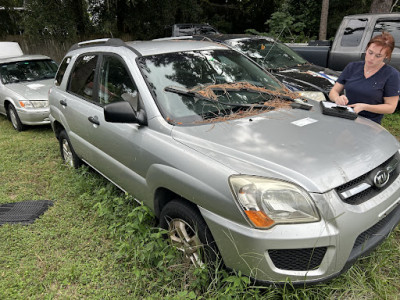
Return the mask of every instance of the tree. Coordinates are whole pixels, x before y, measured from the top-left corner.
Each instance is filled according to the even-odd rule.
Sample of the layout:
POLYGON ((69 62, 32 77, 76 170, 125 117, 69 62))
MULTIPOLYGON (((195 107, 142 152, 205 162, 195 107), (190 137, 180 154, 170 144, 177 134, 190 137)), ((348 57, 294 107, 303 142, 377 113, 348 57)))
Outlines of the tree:
POLYGON ((391 9, 393 3, 393 0, 373 0, 371 4, 370 13, 388 13, 392 10, 391 9))
POLYGON ((34 0, 30 0, 26 6, 24 21, 25 32, 30 36, 37 37, 48 37, 60 40, 70 39, 74 39, 78 36, 84 36, 87 32, 90 24, 89 17, 87 13, 87 7, 86 0, 81 0, 77 1, 73 0, 56 0, 50 1, 34 0))
POLYGON ((19 9, 23 6, 23 1, 17 0, 0 0, 0 36, 9 34, 13 35, 22 32, 21 22, 22 10, 19 9))
POLYGON ((321 16, 320 23, 319 36, 319 40, 326 40, 327 36, 327 24, 328 18, 329 4, 329 0, 322 0, 321 16))
POLYGON ((315 39, 318 34, 319 23, 320 21, 321 6, 316 0, 283 0, 280 5, 280 6, 268 19, 266 23, 269 28, 269 34, 278 38, 282 41, 300 42, 311 39, 315 39))

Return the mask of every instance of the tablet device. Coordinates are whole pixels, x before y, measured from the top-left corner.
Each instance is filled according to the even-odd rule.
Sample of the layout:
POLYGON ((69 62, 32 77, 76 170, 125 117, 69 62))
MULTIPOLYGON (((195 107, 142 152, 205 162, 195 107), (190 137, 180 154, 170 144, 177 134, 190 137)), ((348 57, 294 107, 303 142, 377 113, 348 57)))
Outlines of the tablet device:
POLYGON ((321 104, 322 112, 323 114, 338 117, 344 118, 352 120, 356 119, 358 115, 354 112, 353 108, 346 106, 338 105, 332 102, 326 101, 321 101, 320 104, 321 104))

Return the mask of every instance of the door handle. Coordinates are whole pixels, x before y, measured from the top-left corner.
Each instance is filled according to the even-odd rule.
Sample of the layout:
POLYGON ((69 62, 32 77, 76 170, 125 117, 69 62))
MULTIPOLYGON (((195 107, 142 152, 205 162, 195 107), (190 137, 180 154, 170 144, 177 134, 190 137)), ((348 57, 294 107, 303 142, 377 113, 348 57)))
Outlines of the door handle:
POLYGON ((89 118, 88 116, 88 120, 92 123, 96 125, 100 125, 100 123, 97 116, 92 117, 91 115, 89 118))
POLYGON ((65 107, 67 106, 67 102, 63 99, 64 100, 60 100, 60 104, 65 107))

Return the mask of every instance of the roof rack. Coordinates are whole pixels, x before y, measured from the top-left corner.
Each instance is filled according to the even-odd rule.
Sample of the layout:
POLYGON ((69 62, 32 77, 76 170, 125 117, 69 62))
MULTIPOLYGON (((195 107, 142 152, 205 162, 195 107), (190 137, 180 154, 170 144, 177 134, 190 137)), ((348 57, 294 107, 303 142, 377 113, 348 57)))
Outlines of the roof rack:
POLYGON ((103 39, 98 39, 80 42, 73 45, 68 51, 76 50, 77 49, 87 47, 92 47, 101 45, 104 46, 126 46, 125 42, 120 39, 116 38, 101 38, 103 39))
POLYGON ((176 40, 188 40, 193 39, 193 36, 189 35, 188 36, 184 36, 172 37, 166 37, 153 39, 152 41, 159 41, 176 40))

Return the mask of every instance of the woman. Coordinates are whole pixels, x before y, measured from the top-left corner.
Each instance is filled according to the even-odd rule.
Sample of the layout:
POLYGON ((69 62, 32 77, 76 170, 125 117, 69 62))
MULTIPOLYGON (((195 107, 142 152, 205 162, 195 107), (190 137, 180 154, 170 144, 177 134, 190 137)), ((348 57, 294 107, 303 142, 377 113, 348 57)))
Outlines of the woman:
POLYGON ((384 114, 389 114, 395 111, 399 99, 400 81, 399 72, 394 68, 384 63, 390 61, 391 55, 394 48, 394 39, 391 34, 384 32, 372 38, 369 42, 366 50, 365 61, 353 62, 348 64, 339 77, 329 94, 329 99, 339 105, 347 105, 353 108, 356 113, 380 124, 384 114), (346 95, 340 95, 345 88, 346 95))

